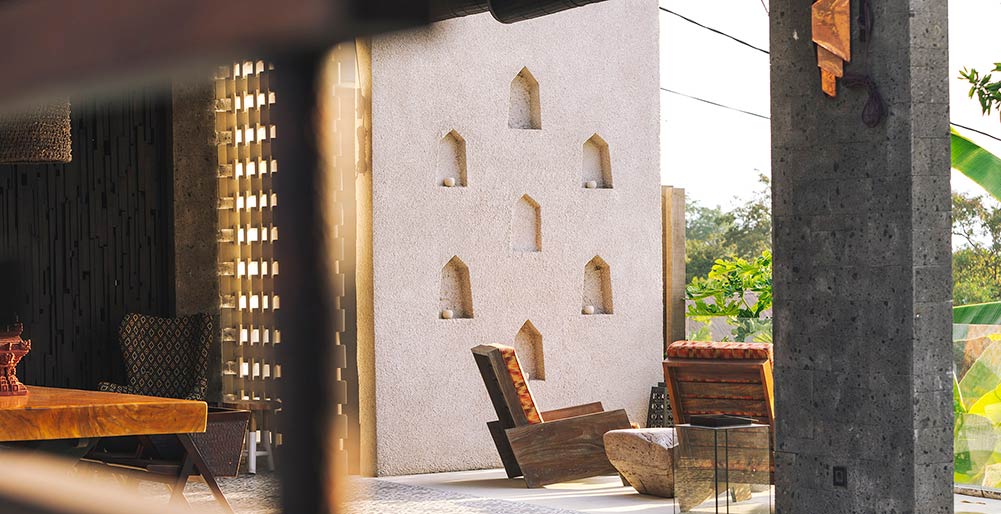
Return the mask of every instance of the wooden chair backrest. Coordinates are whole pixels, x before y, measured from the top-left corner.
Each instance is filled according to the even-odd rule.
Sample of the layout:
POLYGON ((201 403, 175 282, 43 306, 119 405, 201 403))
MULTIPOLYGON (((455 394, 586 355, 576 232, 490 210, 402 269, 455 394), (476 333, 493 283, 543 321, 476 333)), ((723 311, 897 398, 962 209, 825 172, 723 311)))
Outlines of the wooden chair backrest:
POLYGON ((471 350, 501 425, 506 428, 529 425, 529 421, 521 405, 518 394, 512 381, 506 364, 499 349, 490 345, 478 345, 471 350))
POLYGON ((688 424, 690 415, 703 414, 726 414, 752 418, 763 424, 769 424, 774 430, 774 400, 771 362, 766 360, 688 359, 668 358, 663 365, 675 424, 688 424))

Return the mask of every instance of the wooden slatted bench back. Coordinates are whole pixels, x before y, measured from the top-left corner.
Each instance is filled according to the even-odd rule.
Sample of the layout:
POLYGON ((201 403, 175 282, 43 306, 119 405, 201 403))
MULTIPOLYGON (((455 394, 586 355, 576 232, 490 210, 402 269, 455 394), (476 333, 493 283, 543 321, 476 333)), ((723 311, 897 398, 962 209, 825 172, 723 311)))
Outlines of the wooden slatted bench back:
POLYGON ((664 362, 665 378, 667 382, 673 415, 676 423, 688 423, 690 415, 707 414, 726 414, 754 418, 760 423, 772 425, 774 417, 774 401, 772 391, 772 376, 771 365, 768 360, 682 359, 669 359, 664 362))

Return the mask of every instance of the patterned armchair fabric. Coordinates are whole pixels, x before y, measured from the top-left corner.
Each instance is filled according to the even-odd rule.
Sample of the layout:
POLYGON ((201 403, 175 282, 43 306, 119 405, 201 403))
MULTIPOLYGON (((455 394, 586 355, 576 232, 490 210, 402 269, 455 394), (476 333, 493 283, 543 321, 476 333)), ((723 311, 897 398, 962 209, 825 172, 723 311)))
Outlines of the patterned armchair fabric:
POLYGON ((103 382, 99 384, 100 390, 114 392, 204 401, 206 396, 208 360, 212 334, 212 319, 207 315, 203 314, 174 318, 165 318, 129 313, 123 320, 119 330, 120 342, 128 378, 128 386, 103 382))
POLYGON ((508 346, 497 344, 492 345, 500 350, 515 388, 522 408, 530 424, 542 423, 542 419, 537 409, 532 395, 529 389, 514 348, 508 346))
POLYGON ((667 352, 667 358, 698 359, 768 360, 772 361, 772 345, 767 343, 723 342, 688 341, 676 341, 669 346, 667 352))

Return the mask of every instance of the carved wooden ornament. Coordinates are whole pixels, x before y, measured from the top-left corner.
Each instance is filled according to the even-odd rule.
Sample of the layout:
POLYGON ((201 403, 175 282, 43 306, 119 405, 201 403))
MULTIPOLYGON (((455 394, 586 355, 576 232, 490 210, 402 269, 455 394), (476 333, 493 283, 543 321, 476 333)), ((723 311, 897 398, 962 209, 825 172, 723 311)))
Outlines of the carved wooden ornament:
POLYGON ((31 344, 29 340, 24 340, 20 337, 23 329, 21 323, 17 323, 0 331, 0 397, 15 396, 23 396, 28 394, 28 390, 18 379, 16 375, 16 367, 19 362, 31 349, 31 344))
POLYGON ((835 97, 837 93, 836 84, 836 79, 844 75, 844 63, 851 61, 851 43, 850 0, 817 0, 812 6, 812 39, 817 45, 817 55, 818 65, 821 69, 822 89, 828 96, 835 97))

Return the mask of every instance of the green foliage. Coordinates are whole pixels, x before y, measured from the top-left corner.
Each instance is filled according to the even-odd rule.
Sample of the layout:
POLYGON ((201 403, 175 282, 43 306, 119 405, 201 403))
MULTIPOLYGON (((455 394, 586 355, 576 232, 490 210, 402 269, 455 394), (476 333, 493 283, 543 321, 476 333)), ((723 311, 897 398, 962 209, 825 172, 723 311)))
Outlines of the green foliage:
POLYGON ((986 303, 960 306, 953 308, 954 324, 983 325, 1001 325, 1001 302, 986 303))
POLYGON ((981 197, 974 197, 958 193, 953 193, 953 233, 963 243, 953 252, 954 305, 962 305, 993 302, 1001 299, 1001 208, 981 197))
MULTIPOLYGON (((1001 106, 1001 81, 992 81, 992 77, 991 73, 982 75, 975 69, 968 69, 964 67, 960 72, 960 78, 967 80, 971 85, 968 97, 972 98, 976 95, 980 104, 984 114, 991 114, 993 109, 1001 106)), ((996 72, 1001 72, 1001 63, 995 63, 995 68, 991 71, 996 72)))
POLYGON ((686 289, 686 298, 691 301, 686 315, 706 324, 692 339, 709 339, 708 322, 714 317, 725 317, 733 329, 734 341, 743 341, 750 337, 757 341, 771 342, 771 320, 760 316, 772 307, 772 253, 767 250, 751 261, 740 258, 726 259, 717 259, 706 276, 693 278, 686 289))
POLYGON ((687 299, 695 301, 688 309, 688 315, 723 316, 755 318, 772 306, 772 258, 770 250, 751 261, 740 258, 730 259, 717 259, 705 278, 695 277, 686 289, 687 299), (758 299, 752 304, 748 304, 748 293, 754 293, 758 299))
POLYGON ((998 434, 990 420, 977 414, 968 413, 959 415, 955 419, 954 435, 954 479, 957 484, 980 485, 983 481, 986 468, 998 463, 1001 454, 998 450, 999 440, 998 434))
POLYGON ((959 134, 956 130, 952 128, 951 139, 951 166, 962 173, 981 186, 996 199, 1001 200, 1001 159, 975 143, 959 134))
MULTIPOLYGON (((986 348, 960 380, 954 379, 954 405, 955 425, 954 429, 955 481, 962 484, 998 487, 988 472, 1001 464, 1001 375, 1001 343, 993 342, 986 348)), ((967 341, 956 341, 956 344, 965 345, 967 341)))
POLYGON ((721 258, 741 258, 750 260, 771 248, 771 208, 770 185, 767 176, 761 175, 758 180, 763 186, 752 199, 730 210, 724 210, 719 207, 704 207, 694 202, 688 202, 686 210, 686 281, 690 282, 695 277, 704 277, 709 273, 715 261, 721 258))
MULTIPOLYGON (((987 340, 992 341, 960 379, 954 378, 954 473, 955 483, 1001 488, 997 478, 1001 463, 1001 345, 998 341, 998 334, 991 334, 987 340)), ((953 233, 964 243, 953 252, 954 305, 960 305, 953 310, 954 323, 961 325, 1001 325, 1001 285, 1001 210, 979 197, 953 194, 953 233)), ((996 199, 1001 199, 1001 159, 952 130, 952 166, 979 184, 996 199)), ((960 75, 972 83, 970 97, 977 95, 984 114, 991 114, 994 108, 1001 111, 1001 82, 992 82, 991 75, 981 76, 974 70, 964 71, 960 75)), ((956 341, 964 346, 959 355, 966 355, 965 341, 956 341)), ((993 71, 1001 71, 1000 63, 993 71)))
POLYGON ((959 384, 958 380, 954 374, 953 378, 954 406, 954 414, 958 416, 966 413, 966 408, 965 404, 959 384))

